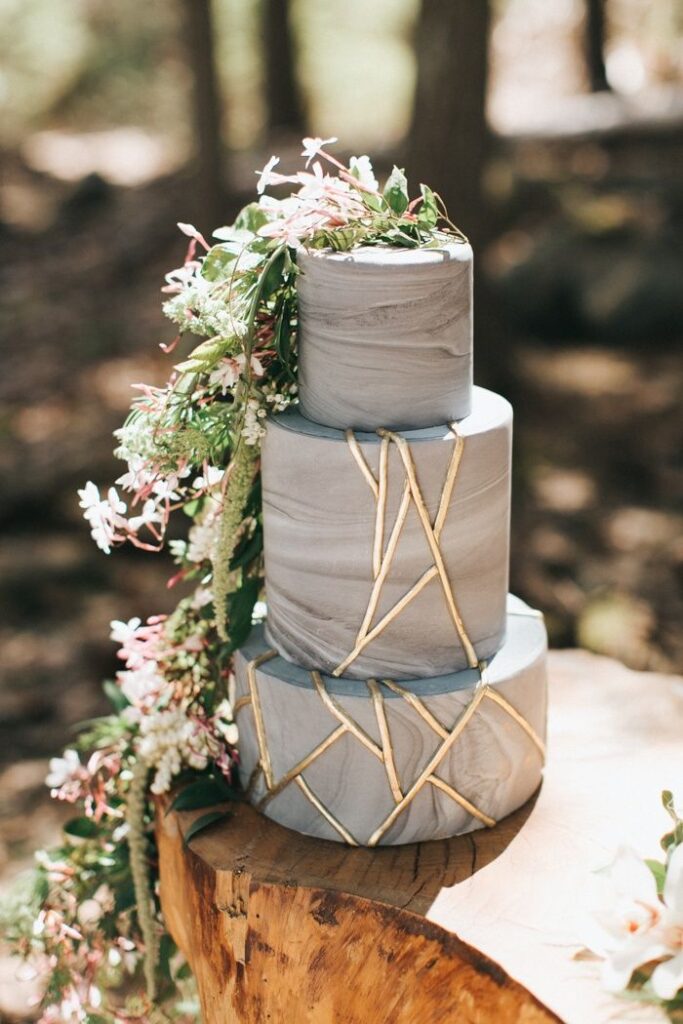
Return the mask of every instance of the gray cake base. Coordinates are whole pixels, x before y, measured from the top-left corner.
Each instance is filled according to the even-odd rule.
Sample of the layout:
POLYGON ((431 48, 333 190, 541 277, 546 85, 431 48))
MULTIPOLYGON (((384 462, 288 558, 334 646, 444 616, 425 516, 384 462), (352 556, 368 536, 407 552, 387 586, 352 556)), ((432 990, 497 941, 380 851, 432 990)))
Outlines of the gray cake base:
POLYGON ((506 644, 489 662, 483 684, 476 670, 466 670, 447 676, 394 683, 388 681, 340 679, 310 673, 269 652, 262 628, 256 626, 247 645, 235 657, 235 712, 240 732, 240 778, 251 802, 278 823, 311 836, 358 845, 393 845, 444 838, 492 825, 521 806, 539 786, 543 766, 546 712, 546 634, 541 615, 510 595, 506 644))

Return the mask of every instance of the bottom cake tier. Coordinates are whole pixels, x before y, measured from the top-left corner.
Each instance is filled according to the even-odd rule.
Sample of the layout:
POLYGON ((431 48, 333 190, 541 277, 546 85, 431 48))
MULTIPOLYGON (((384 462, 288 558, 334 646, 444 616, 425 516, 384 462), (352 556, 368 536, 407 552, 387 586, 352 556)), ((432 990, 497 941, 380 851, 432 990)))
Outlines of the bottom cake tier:
POLYGON ((251 802, 267 816, 285 826, 315 837, 368 846, 399 844, 439 839, 491 826, 523 804, 539 786, 543 766, 546 714, 546 633, 541 615, 513 596, 508 597, 507 641, 481 672, 469 669, 445 676, 395 682, 391 680, 333 678, 292 665, 267 646, 262 626, 255 627, 248 643, 235 654, 235 710, 240 732, 240 778, 251 802))

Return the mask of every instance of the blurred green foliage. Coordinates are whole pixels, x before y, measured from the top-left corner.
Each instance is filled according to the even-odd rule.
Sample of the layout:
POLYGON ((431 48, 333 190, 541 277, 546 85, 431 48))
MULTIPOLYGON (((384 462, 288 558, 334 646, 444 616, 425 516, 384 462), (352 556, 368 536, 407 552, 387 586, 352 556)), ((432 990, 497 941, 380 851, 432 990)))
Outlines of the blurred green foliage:
MULTIPOLYGON (((5 28, 0 39, 0 145, 11 146, 32 130, 56 127, 72 130, 92 130, 132 124, 170 137, 179 144, 188 143, 190 77, 184 52, 183 7, 181 0, 118 0, 113 4, 105 0, 0 0, 0 17, 5 28)), ((339 134, 362 145, 371 141, 375 148, 394 142, 406 130, 414 79, 411 33, 419 2, 411 0, 346 0, 342 5, 333 0, 293 0, 292 15, 299 46, 299 73, 309 115, 316 131, 339 134)), ((226 142, 239 149, 259 142, 265 119, 261 86, 264 56, 260 44, 260 0, 214 0, 216 58, 224 102, 226 142)))

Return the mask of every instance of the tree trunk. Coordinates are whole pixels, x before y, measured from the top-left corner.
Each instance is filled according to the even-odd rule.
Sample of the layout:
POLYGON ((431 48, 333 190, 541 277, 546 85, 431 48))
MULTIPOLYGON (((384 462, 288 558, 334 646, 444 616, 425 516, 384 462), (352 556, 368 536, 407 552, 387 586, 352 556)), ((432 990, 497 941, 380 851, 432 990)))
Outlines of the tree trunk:
POLYGON ((195 134, 195 145, 194 162, 196 174, 197 190, 193 213, 201 229, 206 232, 217 226, 221 221, 224 196, 221 126, 222 118, 214 55, 214 41, 210 0, 183 0, 185 11, 186 41, 188 60, 193 79, 193 101, 192 112, 195 134))
POLYGON ((485 113, 490 15, 489 0, 422 0, 416 43, 418 70, 416 91, 407 162, 409 179, 414 190, 420 182, 428 183, 440 194, 448 206, 451 217, 475 243, 482 242, 484 231, 481 182, 488 136, 485 113))
POLYGON ((606 74, 604 58, 605 28, 605 0, 586 0, 585 31, 584 37, 585 59, 591 92, 605 91, 610 89, 606 74))
POLYGON ((269 131, 284 129, 301 133, 304 126, 304 118, 296 75, 297 49, 291 25, 289 0, 262 0, 262 30, 266 105, 267 109, 267 127, 269 131))

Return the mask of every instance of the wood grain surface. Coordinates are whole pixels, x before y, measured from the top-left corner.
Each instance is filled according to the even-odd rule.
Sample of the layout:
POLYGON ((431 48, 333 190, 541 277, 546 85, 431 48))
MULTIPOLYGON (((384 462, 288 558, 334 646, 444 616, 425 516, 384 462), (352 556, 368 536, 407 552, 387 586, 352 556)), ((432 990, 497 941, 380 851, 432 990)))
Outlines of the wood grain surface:
POLYGON ((372 1024, 565 1021, 569 1024, 604 1024, 615 1021, 643 1024, 666 1020, 662 1013, 608 996, 599 986, 598 964, 579 957, 586 888, 592 871, 608 862, 619 843, 629 842, 647 856, 657 855, 657 839, 667 826, 658 792, 683 780, 683 679, 630 672, 613 661, 576 651, 551 654, 549 764, 537 798, 493 829, 450 840, 378 850, 354 849, 301 836, 264 819, 246 805, 238 805, 230 821, 214 826, 185 847, 181 835, 197 813, 159 815, 161 897, 168 926, 191 963, 199 982, 204 1024, 253 1024, 268 1021, 287 1024, 372 1024))

